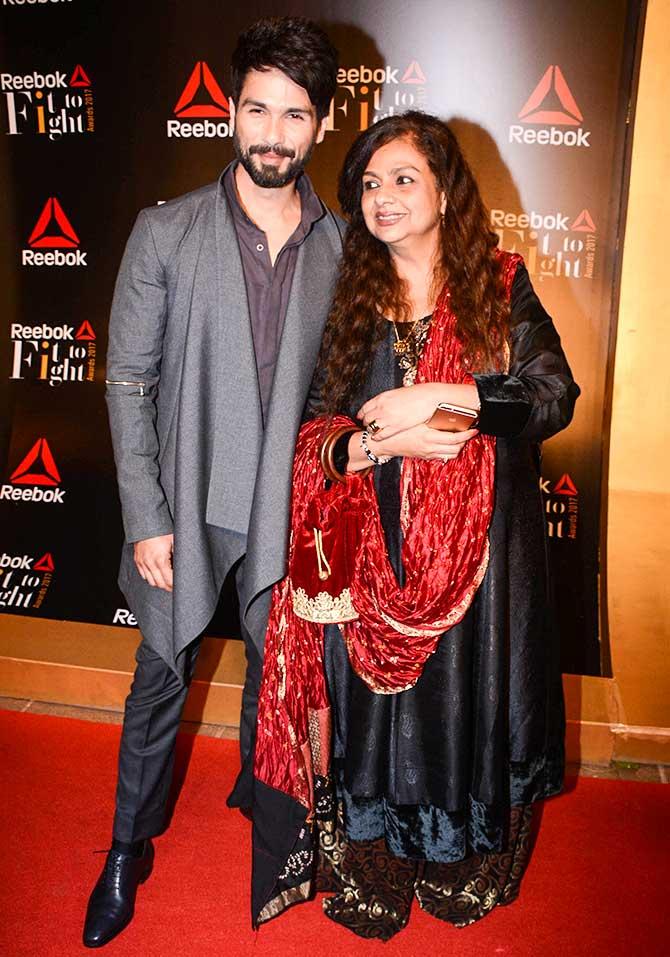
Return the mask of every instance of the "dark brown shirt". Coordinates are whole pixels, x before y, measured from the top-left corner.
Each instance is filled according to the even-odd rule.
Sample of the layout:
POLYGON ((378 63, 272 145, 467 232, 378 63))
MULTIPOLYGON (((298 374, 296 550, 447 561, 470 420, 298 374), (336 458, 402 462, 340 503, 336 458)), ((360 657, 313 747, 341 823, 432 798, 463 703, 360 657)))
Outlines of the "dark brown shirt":
POLYGON ((242 207, 237 192, 234 175, 237 164, 233 163, 224 173, 222 181, 228 205, 232 215, 240 250, 247 294, 256 361, 263 420, 266 421, 281 336, 286 315, 297 258, 298 249, 308 236, 314 223, 325 215, 325 210, 306 175, 302 173, 296 184, 301 202, 301 221, 280 251, 273 266, 269 252, 266 234, 250 219, 242 207))

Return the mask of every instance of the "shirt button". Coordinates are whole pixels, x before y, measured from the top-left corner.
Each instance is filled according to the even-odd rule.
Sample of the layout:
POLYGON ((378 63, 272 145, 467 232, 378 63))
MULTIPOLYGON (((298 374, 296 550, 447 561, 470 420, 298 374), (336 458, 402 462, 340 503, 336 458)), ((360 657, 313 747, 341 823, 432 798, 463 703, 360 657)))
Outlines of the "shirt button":
POLYGON ((264 246, 262 243, 258 243, 256 246, 257 251, 261 252, 262 251, 264 250, 264 246))

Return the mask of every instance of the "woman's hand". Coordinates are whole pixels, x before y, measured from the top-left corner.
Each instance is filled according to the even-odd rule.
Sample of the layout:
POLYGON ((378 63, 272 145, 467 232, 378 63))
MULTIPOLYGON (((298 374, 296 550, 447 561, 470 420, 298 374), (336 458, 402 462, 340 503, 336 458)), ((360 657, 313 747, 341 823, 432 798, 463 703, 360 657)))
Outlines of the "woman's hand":
POLYGON ((440 459, 445 460, 455 459, 467 443, 474 437, 480 433, 475 429, 459 432, 445 432, 428 427, 424 424, 420 424, 389 437, 380 438, 375 444, 374 451, 376 455, 384 455, 413 457, 430 460, 440 459))
POLYGON ((439 402, 449 402, 475 409, 479 408, 479 400, 476 386, 470 384, 421 383, 404 387, 383 392, 371 399, 362 406, 357 415, 368 428, 373 422, 379 426, 379 431, 370 430, 370 440, 378 444, 382 440, 390 437, 424 423, 431 417, 439 402))

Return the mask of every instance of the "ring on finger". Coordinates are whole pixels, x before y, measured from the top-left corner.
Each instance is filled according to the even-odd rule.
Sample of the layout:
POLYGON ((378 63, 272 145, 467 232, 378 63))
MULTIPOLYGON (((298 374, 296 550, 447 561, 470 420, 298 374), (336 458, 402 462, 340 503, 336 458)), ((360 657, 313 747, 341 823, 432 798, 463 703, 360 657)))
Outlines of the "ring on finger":
POLYGON ((368 424, 368 429, 373 435, 381 431, 383 427, 379 425, 375 418, 368 424))

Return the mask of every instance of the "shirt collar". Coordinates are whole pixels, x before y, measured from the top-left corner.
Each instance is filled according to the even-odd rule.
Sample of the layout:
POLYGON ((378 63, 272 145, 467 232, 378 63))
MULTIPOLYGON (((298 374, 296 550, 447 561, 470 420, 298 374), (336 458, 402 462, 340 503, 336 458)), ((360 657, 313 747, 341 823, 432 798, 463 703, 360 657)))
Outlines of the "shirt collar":
MULTIPOLYGON (((296 186, 301 202, 301 219, 298 229, 301 233, 306 234, 313 224, 325 216, 325 209, 314 189, 309 178, 305 173, 301 173, 296 182, 296 186)), ((236 186, 235 173, 239 161, 233 161, 223 172, 221 180, 229 207, 235 220, 253 228, 258 229, 257 225, 250 219, 241 205, 236 186)))

